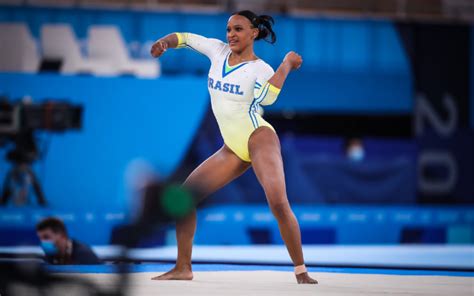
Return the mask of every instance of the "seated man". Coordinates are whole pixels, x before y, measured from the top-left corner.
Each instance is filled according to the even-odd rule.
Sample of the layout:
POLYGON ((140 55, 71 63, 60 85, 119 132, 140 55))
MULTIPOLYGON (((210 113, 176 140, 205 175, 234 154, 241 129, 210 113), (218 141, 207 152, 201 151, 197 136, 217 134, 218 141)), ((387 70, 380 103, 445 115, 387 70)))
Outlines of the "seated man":
POLYGON ((41 246, 45 253, 47 262, 51 264, 99 264, 101 263, 99 259, 89 246, 69 238, 64 223, 59 219, 53 217, 49 217, 39 222, 36 227, 37 234, 41 242, 41 246))

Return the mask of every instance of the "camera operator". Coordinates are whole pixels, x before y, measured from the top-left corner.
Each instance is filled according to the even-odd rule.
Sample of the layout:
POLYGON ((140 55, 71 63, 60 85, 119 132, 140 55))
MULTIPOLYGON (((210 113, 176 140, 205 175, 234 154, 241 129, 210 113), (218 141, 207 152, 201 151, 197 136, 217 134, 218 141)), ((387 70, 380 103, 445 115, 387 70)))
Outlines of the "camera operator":
POLYGON ((76 240, 69 238, 64 224, 59 218, 49 217, 39 222, 36 227, 37 234, 41 242, 41 246, 46 256, 45 258, 48 263, 53 264, 100 264, 102 263, 90 247, 76 240))

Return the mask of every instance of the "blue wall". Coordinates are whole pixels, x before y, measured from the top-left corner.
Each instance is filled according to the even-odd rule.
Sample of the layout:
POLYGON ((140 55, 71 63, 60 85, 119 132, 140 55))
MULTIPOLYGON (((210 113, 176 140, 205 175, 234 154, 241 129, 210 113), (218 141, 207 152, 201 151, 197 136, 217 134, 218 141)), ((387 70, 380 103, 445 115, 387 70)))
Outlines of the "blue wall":
MULTIPOLYGON (((468 244, 474 242, 474 212, 472 207, 455 207, 451 206, 435 207, 431 206, 415 207, 401 207, 397 206, 385 207, 377 206, 367 207, 354 205, 350 206, 332 206, 328 207, 320 206, 292 206, 300 225, 303 244, 401 244, 405 243, 438 244, 468 244)), ((283 244, 277 223, 267 206, 258 206, 222 206, 202 209, 198 216, 198 228, 195 239, 195 243, 204 245, 255 244, 283 244), (209 233, 220 233, 211 237, 209 233)))
MULTIPOLYGON (((418 206, 414 207, 345 205, 341 206, 309 206, 293 205, 292 207, 299 222, 302 234, 302 242, 307 245, 318 244, 467 244, 474 244, 474 208, 455 206, 418 206)), ((200 245, 237 245, 260 244, 283 244, 276 221, 267 205, 228 205, 203 208, 198 212, 198 226, 194 243, 200 245)), ((49 215, 61 217, 65 222, 71 236, 93 245, 109 244, 113 227, 124 222, 124 213, 108 208, 79 212, 74 212, 57 210, 13 209, 9 211, 0 211, 0 246, 11 245, 34 245, 39 243, 35 235, 34 226, 40 218, 49 215)), ((164 227, 161 231, 157 231, 153 236, 143 240, 142 246, 170 245, 176 243, 174 230, 170 227, 164 227)))
MULTIPOLYGON (((143 158, 151 162, 160 173, 167 174, 174 170, 185 153, 208 106, 208 96, 205 80, 191 77, 178 79, 140 80, 132 78, 103 78, 44 75, 0 74, 0 92, 14 98, 22 97, 28 95, 38 101, 45 98, 56 99, 66 99, 72 102, 84 104, 83 130, 52 135, 47 154, 41 165, 37 167, 48 199, 54 207, 65 209, 75 209, 105 207, 115 207, 124 205, 124 170, 132 159, 143 158), (187 92, 180 91, 184 86, 187 92)), ((3 176, 8 166, 4 160, 0 160, 0 176, 3 176)))
MULTIPOLYGON (((307 111, 395 113, 410 113, 413 105, 412 92, 412 76, 407 58, 393 23, 386 21, 346 20, 303 18, 276 16, 275 31, 277 35, 277 42, 274 46, 264 42, 256 42, 256 53, 276 69, 287 52, 294 49, 304 57, 304 64, 300 70, 292 74, 277 104, 267 109, 271 111, 288 110, 307 111)), ((89 26, 97 24, 111 24, 119 27, 134 56, 149 57, 149 48, 153 41, 162 36, 175 31, 187 31, 225 40, 225 25, 228 18, 227 14, 208 15, 204 14, 122 11, 112 11, 92 9, 31 8, 19 7, 0 7, 0 21, 19 21, 28 23, 34 37, 39 38, 41 25, 47 23, 70 23, 84 46, 89 26)), ((169 51, 160 59, 164 73, 193 73, 204 76, 208 71, 209 63, 206 57, 184 50, 169 51)))

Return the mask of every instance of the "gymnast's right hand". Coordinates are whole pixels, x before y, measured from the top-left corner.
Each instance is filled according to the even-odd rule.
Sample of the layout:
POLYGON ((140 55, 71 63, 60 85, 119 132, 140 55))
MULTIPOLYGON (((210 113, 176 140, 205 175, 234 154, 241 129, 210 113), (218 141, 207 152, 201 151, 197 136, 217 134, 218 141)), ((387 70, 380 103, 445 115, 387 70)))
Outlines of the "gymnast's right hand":
POLYGON ((160 39, 161 40, 158 40, 152 45, 151 50, 150 52, 153 57, 156 58, 160 57, 166 51, 168 47, 168 43, 167 42, 160 39))

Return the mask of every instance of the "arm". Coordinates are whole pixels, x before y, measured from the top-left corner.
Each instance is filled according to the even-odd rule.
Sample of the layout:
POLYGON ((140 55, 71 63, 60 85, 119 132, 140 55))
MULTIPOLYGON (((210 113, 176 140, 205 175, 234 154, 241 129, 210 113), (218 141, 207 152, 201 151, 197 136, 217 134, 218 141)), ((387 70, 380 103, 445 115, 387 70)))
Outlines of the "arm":
POLYGON ((156 58, 161 56, 169 48, 182 48, 186 47, 194 50, 206 56, 212 60, 214 56, 218 53, 223 49, 225 45, 222 41, 215 39, 211 38, 207 38, 196 34, 188 33, 172 33, 156 41, 153 45, 151 49, 151 55, 156 58))
POLYGON ((302 63, 302 59, 300 55, 292 51, 290 51, 285 57, 283 61, 278 68, 274 75, 269 79, 268 83, 279 89, 281 89, 287 77, 291 70, 299 69, 302 63))
POLYGON ((177 47, 179 42, 177 33, 171 33, 173 34, 169 34, 164 37, 159 39, 153 44, 151 48, 151 52, 150 52, 153 57, 156 58, 160 57, 168 48, 175 48, 177 47))
POLYGON ((260 105, 270 105, 275 102, 286 79, 291 70, 297 69, 301 66, 302 62, 301 56, 292 51, 287 54, 275 73, 270 78, 266 83, 262 86, 256 84, 256 90, 255 97, 260 105))

